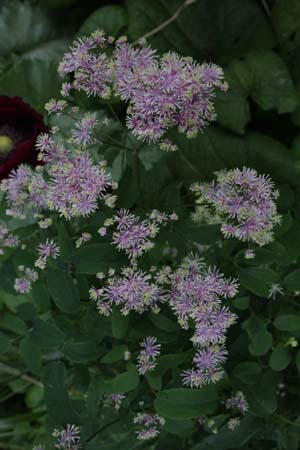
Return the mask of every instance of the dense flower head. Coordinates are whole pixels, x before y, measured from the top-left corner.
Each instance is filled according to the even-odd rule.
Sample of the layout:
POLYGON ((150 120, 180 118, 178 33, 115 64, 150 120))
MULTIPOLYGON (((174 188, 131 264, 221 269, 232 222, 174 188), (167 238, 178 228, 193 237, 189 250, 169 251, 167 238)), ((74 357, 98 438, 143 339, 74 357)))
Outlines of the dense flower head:
POLYGON ((46 267, 48 259, 51 258, 55 259, 59 256, 60 250, 57 244, 51 239, 47 238, 45 242, 39 244, 38 247, 38 253, 39 257, 38 258, 35 262, 35 266, 41 269, 43 269, 46 267))
POLYGON ((60 450, 77 450, 81 449, 79 430, 75 425, 72 425, 68 424, 64 429, 60 430, 54 430, 53 435, 56 440, 55 448, 59 449, 60 450))
POLYGON ((240 413, 245 414, 248 410, 248 403, 243 392, 239 391, 233 395, 225 401, 225 405, 227 409, 229 409, 238 410, 240 413))
POLYGON ((38 274, 35 270, 30 268, 26 268, 23 266, 19 266, 19 272, 21 272, 22 276, 18 277, 15 279, 14 288, 16 292, 22 294, 26 294, 30 292, 32 287, 32 283, 34 283, 38 278, 38 274))
POLYGON ((156 437, 160 432, 160 428, 165 424, 165 420, 161 417, 157 415, 154 415, 140 412, 133 418, 133 423, 142 427, 141 430, 137 431, 137 439, 142 440, 148 440, 156 437))
MULTIPOLYGON (((280 216, 277 212, 276 205, 274 200, 278 197, 278 192, 274 190, 274 186, 271 180, 267 177, 263 175, 259 175, 255 170, 247 168, 216 172, 217 180, 209 184, 197 184, 192 186, 192 190, 198 194, 198 201, 201 212, 206 207, 212 207, 222 222, 221 230, 225 237, 234 237, 243 241, 249 241, 262 246, 273 240, 273 227, 280 222, 280 216)), ((200 219, 202 214, 198 214, 198 219, 200 219)))
POLYGON ((17 247, 20 243, 20 241, 19 237, 10 232, 8 227, 5 223, 0 221, 0 255, 4 254, 4 249, 9 248, 13 248, 17 247))
POLYGON ((152 370, 156 367, 156 359, 160 353, 161 345, 157 343, 157 337, 146 337, 140 344, 142 350, 140 352, 137 358, 138 362, 138 368, 139 374, 143 375, 148 372, 152 370))
POLYGON ((110 176, 106 171, 106 165, 103 161, 97 165, 93 163, 92 159, 87 151, 70 154, 67 159, 56 164, 52 164, 49 168, 50 179, 48 187, 47 198, 48 207, 53 210, 57 210, 61 215, 68 219, 75 216, 87 215, 96 210, 98 199, 108 200, 111 195, 107 192, 111 186, 111 180, 110 176))
POLYGON ((106 286, 98 292, 98 297, 95 295, 98 299, 97 306, 100 313, 106 315, 110 314, 113 305, 119 306, 123 315, 127 315, 130 311, 134 311, 141 313, 149 309, 155 311, 159 311, 159 306, 165 299, 164 293, 163 289, 154 283, 150 274, 147 274, 135 268, 128 268, 123 268, 121 275, 114 275, 108 279, 106 286))
POLYGON ((154 244, 151 240, 155 237, 159 229, 157 225, 149 220, 140 220, 138 217, 126 210, 122 209, 116 213, 113 218, 113 223, 115 223, 117 228, 113 235, 113 242, 119 250, 124 250, 130 258, 136 258, 141 255, 146 251, 152 248, 154 244))
POLYGON ((118 95, 128 104, 127 117, 126 121, 129 128, 139 139, 161 143, 163 149, 174 150, 173 145, 170 141, 162 138, 167 130, 176 126, 180 132, 186 133, 188 137, 192 137, 205 128, 216 117, 213 101, 216 89, 227 90, 227 84, 224 80, 223 70, 217 65, 204 63, 200 65, 191 58, 180 56, 174 52, 169 52, 161 57, 141 40, 137 45, 129 44, 124 36, 115 42, 112 38, 106 38, 102 31, 97 31, 90 36, 77 40, 65 55, 59 67, 59 71, 62 76, 74 73, 74 82, 64 87, 67 96, 72 88, 107 99, 111 94, 118 95), (113 49, 107 47, 114 43, 113 49))
POLYGON ((9 177, 1 182, 0 189, 5 192, 8 206, 7 215, 19 218, 24 218, 25 216, 26 209, 31 208, 35 211, 39 211, 46 207, 46 200, 47 184, 39 170, 32 170, 31 168, 21 164, 19 167, 11 172, 9 177))
POLYGON ((222 298, 226 299, 234 297, 239 289, 236 280, 226 279, 217 269, 207 268, 199 258, 192 256, 186 258, 178 269, 173 273, 168 275, 170 286, 167 295, 167 300, 175 313, 181 326, 187 329, 193 323, 194 331, 191 340, 197 349, 197 353, 193 361, 195 365, 194 369, 184 372, 184 383, 189 385, 198 387, 204 384, 220 379, 222 375, 221 365, 226 359, 227 352, 223 345, 225 341, 227 329, 235 322, 236 316, 226 307, 222 305, 222 298))

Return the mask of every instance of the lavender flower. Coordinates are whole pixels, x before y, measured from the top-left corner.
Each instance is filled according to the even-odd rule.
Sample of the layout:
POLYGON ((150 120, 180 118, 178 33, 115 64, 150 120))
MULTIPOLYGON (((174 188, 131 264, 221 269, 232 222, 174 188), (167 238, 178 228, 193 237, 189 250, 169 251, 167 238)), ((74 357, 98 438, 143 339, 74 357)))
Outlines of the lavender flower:
POLYGON ((117 224, 117 229, 113 234, 113 243, 117 246, 118 250, 125 250, 126 254, 131 258, 136 258, 154 246, 150 239, 154 238, 158 232, 158 228, 155 223, 152 223, 148 220, 141 221, 140 219, 126 210, 121 210, 113 217, 113 221, 117 224))
POLYGON ((90 144, 97 142, 97 139, 92 134, 95 128, 99 123, 97 119, 95 114, 86 113, 83 118, 79 121, 75 123, 75 127, 72 131, 72 135, 71 142, 78 145, 85 147, 90 144))
POLYGON ((108 394, 110 395, 106 395, 106 400, 109 405, 111 404, 116 411, 117 411, 120 409, 121 405, 123 399, 125 399, 125 395, 121 394, 108 394))
POLYGON ((35 270, 21 266, 19 266, 19 271, 22 272, 23 276, 15 279, 14 288, 17 292, 21 294, 25 294, 29 293, 32 287, 32 283, 36 281, 38 278, 38 274, 35 270))
POLYGON ((34 450, 45 450, 45 447, 41 445, 36 445, 38 446, 35 446, 31 449, 34 450))
POLYGON ((248 403, 244 395, 241 391, 240 391, 233 395, 225 401, 225 405, 227 409, 235 409, 244 414, 248 411, 248 403))
POLYGON ((176 315, 181 326, 186 329, 193 323, 195 328, 191 339, 198 351, 193 361, 196 367, 183 373, 183 383, 194 387, 199 387, 205 384, 218 381, 222 376, 222 365, 226 359, 227 352, 223 345, 227 329, 236 321, 236 316, 226 307, 222 306, 221 298, 232 298, 237 294, 238 286, 235 280, 226 279, 217 269, 206 268, 202 261, 192 256, 185 259, 177 271, 172 274, 168 273, 165 281, 170 285, 167 296, 170 305, 176 315))
POLYGON ((190 58, 180 56, 172 51, 160 57, 156 52, 142 42, 135 46, 127 43, 126 38, 121 38, 116 42, 114 51, 106 51, 113 40, 105 37, 102 31, 98 31, 88 37, 75 41, 69 52, 65 54, 64 58, 59 67, 59 71, 62 76, 74 72, 74 81, 72 85, 68 84, 63 90, 69 93, 72 87, 89 95, 96 95, 102 98, 107 98, 112 94, 120 96, 122 100, 128 103, 127 117, 126 121, 128 126, 139 139, 150 141, 160 141, 162 149, 169 151, 176 149, 171 142, 163 137, 167 130, 176 126, 180 132, 186 133, 188 137, 192 137, 205 128, 216 116, 213 101, 216 89, 227 90, 222 69, 214 64, 198 64, 190 58))
POLYGON ((165 424, 165 420, 157 415, 152 415, 144 413, 139 413, 133 418, 133 423, 142 427, 143 427, 141 430, 137 431, 137 439, 142 440, 148 440, 156 437, 160 432, 159 428, 165 424))
POLYGON ((49 258, 57 259, 58 255, 59 257, 60 250, 56 243, 52 240, 49 240, 48 237, 44 243, 40 243, 38 247, 38 252, 39 256, 37 260, 35 262, 35 266, 43 270, 46 266, 47 262, 49 258))
POLYGON ((234 417, 236 418, 231 418, 227 423, 227 425, 228 429, 232 431, 240 425, 240 418, 238 417, 234 417))
POLYGON ((20 243, 19 237, 9 232, 9 228, 8 227, 5 223, 0 221, 0 254, 1 256, 4 252, 4 248, 13 248, 17 247, 20 243))
POLYGON ((122 270, 121 276, 113 276, 109 278, 106 287, 98 294, 101 296, 97 303, 97 306, 100 313, 105 315, 109 315, 114 304, 121 307, 121 311, 123 315, 127 315, 132 310, 141 313, 149 309, 157 311, 159 307, 159 304, 165 300, 164 292, 162 288, 158 286, 153 282, 150 274, 147 274, 134 268, 126 268, 122 270))
POLYGON ((152 370, 156 367, 156 358, 160 353, 161 345, 156 343, 158 338, 154 337, 147 337, 140 344, 142 349, 137 358, 138 362, 138 368, 139 374, 143 375, 152 370))
MULTIPOLYGON (((255 170, 245 168, 239 169, 217 172, 217 181, 210 184, 198 184, 192 186, 192 190, 199 194, 198 203, 200 203, 200 212, 207 207, 212 207, 222 222, 221 230, 225 237, 234 237, 244 241, 253 242, 261 246, 265 245, 273 240, 273 226, 281 222, 281 216, 277 214, 276 205, 274 201, 278 196, 278 192, 274 190, 273 182, 267 177, 263 175, 259 175, 255 170)), ((253 256, 248 250, 246 257, 253 256)), ((198 220, 201 220, 202 211, 198 216, 198 220)))
POLYGON ((53 435, 56 438, 57 442, 54 447, 60 450, 78 450, 81 448, 79 432, 79 428, 74 425, 70 425, 68 424, 65 429, 59 430, 54 430, 53 435))

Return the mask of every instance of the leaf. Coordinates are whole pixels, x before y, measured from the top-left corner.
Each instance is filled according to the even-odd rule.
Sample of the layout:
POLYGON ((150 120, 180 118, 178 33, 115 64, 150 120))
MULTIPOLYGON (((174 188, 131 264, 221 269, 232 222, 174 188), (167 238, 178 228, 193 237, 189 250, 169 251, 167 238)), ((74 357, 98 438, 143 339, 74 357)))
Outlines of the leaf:
POLYGON ((51 322, 49 320, 47 321, 38 318, 34 320, 32 332, 31 335, 37 345, 42 348, 53 348, 58 347, 63 344, 65 338, 65 334, 57 327, 51 322))
POLYGON ((287 331, 291 332, 298 331, 300 330, 300 315, 292 314, 282 314, 284 315, 277 316, 275 320, 274 321, 274 326, 281 331, 287 331))
POLYGON ((41 370, 42 364, 41 353, 39 347, 35 343, 30 336, 26 336, 20 343, 20 354, 22 359, 29 370, 35 375, 39 375, 41 370))
POLYGON ((58 240, 60 252, 60 258, 61 258, 65 261, 69 261, 74 250, 74 247, 68 233, 66 225, 62 220, 59 225, 58 232, 58 240))
POLYGON ((264 417, 272 415, 276 411, 277 407, 277 396, 276 392, 279 380, 278 375, 271 371, 268 371, 261 377, 260 382, 253 386, 244 386, 243 390, 248 401, 249 405, 249 412, 259 417, 264 417))
POLYGON ((96 10, 84 21, 79 30, 77 34, 79 36, 88 36, 97 29, 102 30, 108 35, 112 36, 116 38, 120 35, 127 25, 127 14, 125 10, 122 6, 118 5, 106 5, 96 10))
POLYGON ((177 323, 161 313, 151 313, 153 312, 149 313, 149 318, 152 323, 159 329, 168 333, 179 332, 180 329, 177 323))
POLYGON ((300 269, 297 269, 286 276, 283 283, 286 288, 292 291, 296 291, 300 290, 300 269))
POLYGON ((80 304, 80 300, 78 291, 73 281, 71 276, 66 272, 50 265, 47 270, 47 283, 49 292, 51 297, 58 308, 62 311, 66 313, 74 314, 79 310, 80 304))
POLYGON ((33 284, 31 293, 33 300, 35 304, 41 312, 43 312, 48 311, 51 307, 51 302, 46 284, 41 280, 39 279, 33 284))
POLYGON ((278 39, 281 43, 287 42, 294 37, 297 31, 298 33, 300 26, 300 5, 298 0, 284 0, 286 1, 276 2, 275 3, 272 9, 272 16, 271 14, 272 23, 278 39))
POLYGON ((61 362, 51 362, 42 370, 42 381, 44 385, 44 396, 48 414, 50 418, 52 425, 63 427, 66 423, 78 423, 78 416, 72 408, 68 395, 66 384, 66 370, 64 364, 61 362))
POLYGON ((95 274, 99 272, 105 272, 112 268, 119 268, 123 265, 124 261, 123 255, 115 249, 112 245, 107 243, 101 244, 91 244, 83 246, 74 252, 73 261, 77 271, 80 273, 91 274, 95 274))
POLYGON ((246 330, 249 336, 251 342, 249 346, 249 351, 254 355, 261 356, 268 352, 272 345, 272 334, 267 331, 264 321, 258 316, 252 315, 247 321, 245 325, 246 330))
POLYGON ((137 370, 134 365, 130 365, 128 371, 120 374, 111 380, 105 382, 105 392, 111 394, 115 393, 116 394, 123 394, 130 391, 134 389, 138 386, 139 382, 139 378, 137 370))
POLYGON ((261 372, 261 367, 255 362, 245 362, 238 364, 234 369, 233 376, 245 384, 256 384, 259 380, 261 372))
MULTIPOLYGON (((241 56, 254 49, 272 48, 274 42, 271 30, 263 11, 253 0, 244 0, 242 9, 239 0, 223 0, 220 4, 220 0, 203 0, 193 3, 182 10, 176 20, 149 39, 150 43, 161 51, 174 50, 181 54, 196 57, 201 60, 212 59, 222 63, 241 56)), ((146 33, 154 29, 162 23, 172 17, 182 4, 181 0, 158 0, 151 2, 144 0, 127 0, 126 5, 128 10, 129 20, 128 34, 133 41, 141 37, 146 33)))
POLYGON ((237 273, 238 278, 242 286, 246 288, 251 292, 260 297, 268 297, 270 288, 273 283, 278 283, 279 279, 278 275, 272 270, 267 268, 261 267, 251 267, 238 270, 237 273))
POLYGON ((62 351, 68 359, 74 362, 81 363, 87 362, 99 359, 100 355, 100 347, 95 341, 91 340, 84 340, 86 341, 69 342, 65 343, 64 347, 63 347, 62 351))
POLYGON ((213 413, 217 406, 218 396, 216 390, 210 387, 204 387, 200 389, 177 388, 161 391, 158 394, 154 404, 157 413, 163 417, 173 419, 190 419, 198 417, 202 415, 213 413))
POLYGON ((18 317, 14 315, 9 313, 5 313, 3 317, 0 320, 0 327, 10 330, 19 335, 25 335, 27 332, 27 327, 24 321, 18 317))
POLYGON ((227 426, 221 428, 216 435, 211 435, 203 439, 201 443, 195 446, 190 450, 230 450, 240 448, 244 448, 248 441, 256 435, 260 429, 261 425, 260 421, 252 417, 247 417, 241 421, 238 427, 233 430, 229 430, 227 426))
POLYGON ((269 362, 270 367, 275 371, 281 371, 286 369, 290 363, 292 359, 290 349, 281 344, 278 344, 274 349, 270 357, 269 362))
POLYGON ((121 360, 124 359, 124 355, 125 353, 128 349, 126 345, 119 345, 114 347, 113 348, 113 349, 108 352, 101 358, 100 362, 103 364, 111 364, 113 363, 121 360))
POLYGON ((87 410, 90 415, 94 417, 96 417, 101 399, 104 393, 104 381, 101 376, 97 375, 96 377, 95 375, 89 385, 87 393, 87 410))
POLYGON ((213 224, 195 224, 191 221, 185 221, 187 222, 182 222, 177 225, 179 226, 174 227, 174 231, 179 234, 179 239, 191 240, 192 241, 204 245, 214 244, 221 239, 220 226, 213 224))
POLYGON ((122 315, 118 308, 114 308, 112 313, 111 315, 112 329, 112 333, 115 339, 121 339, 126 335, 128 328, 130 318, 129 315, 125 316, 126 315, 122 315))
POLYGON ((9 338, 4 335, 5 334, 0 333, 0 354, 3 354, 12 350, 13 348, 12 344, 11 343, 9 338))

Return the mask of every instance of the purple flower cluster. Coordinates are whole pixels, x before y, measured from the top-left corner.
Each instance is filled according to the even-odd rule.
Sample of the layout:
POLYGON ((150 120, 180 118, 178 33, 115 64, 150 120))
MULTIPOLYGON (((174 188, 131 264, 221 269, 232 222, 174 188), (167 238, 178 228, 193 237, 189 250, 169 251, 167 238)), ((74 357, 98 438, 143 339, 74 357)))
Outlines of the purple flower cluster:
POLYGON ((19 266, 19 270, 22 274, 22 276, 15 279, 14 287, 15 291, 21 294, 25 294, 29 293, 32 287, 32 283, 34 283, 38 278, 38 274, 35 270, 28 268, 23 267, 25 266, 19 266))
POLYGON ((56 441, 55 448, 56 448, 60 450, 79 450, 81 447, 80 441, 79 430, 75 425, 70 425, 68 424, 65 429, 59 430, 54 430, 53 435, 57 442, 56 441))
POLYGON ((148 440, 156 437, 160 433, 160 429, 165 423, 164 419, 157 415, 152 415, 144 413, 138 413, 133 420, 134 424, 142 426, 142 429, 139 431, 137 431, 137 439, 142 440, 148 440))
POLYGON ((121 394, 107 394, 105 398, 106 402, 108 405, 112 405, 115 410, 117 411, 120 409, 123 399, 125 399, 125 395, 121 394))
POLYGON ((150 239, 155 237, 159 230, 155 223, 153 223, 148 220, 141 220, 136 216, 130 213, 129 211, 122 209, 113 217, 113 221, 116 225, 116 230, 113 234, 113 242, 116 246, 118 250, 124 250, 130 258, 136 258, 142 255, 146 251, 152 248, 154 244, 150 239))
POLYGON ((60 250, 56 243, 52 240, 47 238, 45 242, 44 243, 40 243, 38 247, 38 252, 39 256, 37 260, 35 262, 35 266, 43 270, 46 267, 48 259, 51 258, 55 259, 59 256, 60 250))
POLYGON ((17 247, 20 243, 19 237, 11 233, 10 232, 8 227, 4 222, 0 222, 0 255, 4 255, 4 249, 7 248, 13 248, 17 247))
POLYGON ((248 403, 243 393, 244 392, 239 391, 234 395, 233 395, 225 401, 225 405, 227 409, 229 409, 238 410, 240 413, 245 414, 248 410, 248 403))
POLYGON ((158 338, 154 337, 146 337, 140 344, 142 349, 137 357, 139 374, 143 375, 153 370, 156 366, 156 359, 160 353, 161 345, 156 343, 158 338))
POLYGON ((194 137, 198 132, 203 130, 216 117, 213 101, 216 89, 227 90, 227 84, 224 80, 223 70, 217 65, 204 63, 199 65, 189 57, 182 57, 173 52, 165 54, 161 57, 143 42, 136 45, 128 44, 126 38, 120 38, 115 44, 113 51, 107 52, 107 46, 115 42, 111 37, 106 38, 100 30, 90 36, 75 41, 69 52, 64 57, 59 67, 59 71, 62 76, 74 73, 74 81, 63 88, 67 96, 72 88, 107 99, 112 94, 120 96, 122 100, 128 102, 127 119, 128 128, 140 139, 155 142, 159 141, 164 149, 173 149, 172 143, 162 139, 167 130, 176 126, 180 132, 186 133, 188 137, 194 137))
POLYGON ((199 387, 205 384, 218 381, 223 375, 222 365, 226 359, 227 352, 224 346, 227 329, 236 321, 236 316, 226 307, 222 306, 222 298, 231 298, 235 296, 238 290, 238 286, 235 280, 226 279, 217 269, 206 268, 202 261, 194 257, 187 257, 179 268, 169 276, 170 287, 167 296, 170 305, 176 315, 181 326, 187 329, 193 322, 195 329, 191 339, 198 352, 193 359, 194 368, 183 373, 183 383, 192 387, 199 387))
POLYGON ((274 186, 271 180, 267 177, 263 175, 259 175, 254 169, 244 168, 242 170, 238 169, 223 171, 217 173, 217 180, 209 184, 197 184, 192 186, 192 190, 196 192, 199 196, 196 203, 200 204, 197 215, 197 209, 193 219, 200 221, 203 219, 203 208, 208 207, 212 207, 222 223, 221 230, 225 237, 234 237, 243 241, 247 241, 255 243, 261 246, 265 245, 273 240, 273 226, 280 223, 281 217, 277 212, 276 205, 274 200, 278 197, 278 192, 274 190, 274 186))
POLYGON ((113 305, 120 306, 123 315, 127 315, 131 310, 140 313, 150 309, 158 312, 160 303, 162 303, 165 299, 164 293, 163 289, 155 284, 152 280, 152 276, 136 269, 127 267, 123 269, 120 276, 113 276, 107 280, 107 284, 103 289, 95 290, 95 287, 91 293, 91 298, 97 299, 97 307, 100 313, 104 315, 110 315, 113 305))
POLYGON ((8 179, 1 180, 0 189, 5 192, 8 208, 5 213, 9 216, 15 217, 23 219, 26 215, 26 210, 31 208, 35 211, 39 211, 46 207, 46 200, 47 184, 38 168, 34 171, 30 168, 21 164, 17 169, 12 171, 8 179))

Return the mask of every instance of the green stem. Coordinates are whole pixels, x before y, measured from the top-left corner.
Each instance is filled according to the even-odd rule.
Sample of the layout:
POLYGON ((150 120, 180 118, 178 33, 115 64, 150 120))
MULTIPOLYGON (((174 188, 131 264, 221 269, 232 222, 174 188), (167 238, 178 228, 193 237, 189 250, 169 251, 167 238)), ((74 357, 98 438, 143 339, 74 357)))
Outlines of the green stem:
POLYGON ((15 368, 1 362, 0 363, 0 371, 10 374, 23 380, 31 384, 37 385, 37 386, 41 387, 44 385, 34 378, 28 375, 24 374, 19 370, 15 368))

